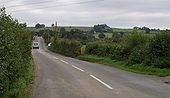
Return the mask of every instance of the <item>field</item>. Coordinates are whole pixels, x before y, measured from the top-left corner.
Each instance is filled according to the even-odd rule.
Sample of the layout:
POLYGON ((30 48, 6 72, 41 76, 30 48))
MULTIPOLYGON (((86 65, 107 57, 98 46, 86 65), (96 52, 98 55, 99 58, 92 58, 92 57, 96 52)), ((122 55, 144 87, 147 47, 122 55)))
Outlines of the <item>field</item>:
MULTIPOLYGON (((61 27, 62 29, 62 27, 66 29, 65 30, 69 32, 70 31, 73 29, 79 29, 79 30, 87 32, 93 29, 93 27, 88 27, 74 26, 59 26, 58 29, 59 31, 61 27)), ((127 28, 129 29, 125 28, 112 28, 112 32, 114 33, 115 31, 115 33, 119 32, 123 32, 128 33, 133 32, 133 29, 127 28)), ((37 31, 48 29, 52 30, 55 28, 50 27, 40 28, 36 29, 35 27, 28 27, 29 30, 39 32, 37 31)), ((108 32, 105 33, 106 37, 107 38, 112 38, 112 33, 108 32)), ((95 38, 100 38, 98 37, 99 33, 98 32, 94 34, 95 38)), ((150 34, 159 32, 157 31, 150 31, 150 34)), ((144 30, 138 30, 138 32, 144 32, 144 30)))
MULTIPOLYGON (((78 29, 82 31, 88 31, 92 30, 92 27, 85 27, 71 26, 59 26, 58 29, 62 28, 63 27, 64 27, 66 31, 70 31, 72 29, 78 29)), ((33 31, 37 31, 38 32, 40 30, 48 29, 52 30, 53 28, 52 27, 48 27, 36 29, 35 27, 28 27, 29 30, 33 31)))

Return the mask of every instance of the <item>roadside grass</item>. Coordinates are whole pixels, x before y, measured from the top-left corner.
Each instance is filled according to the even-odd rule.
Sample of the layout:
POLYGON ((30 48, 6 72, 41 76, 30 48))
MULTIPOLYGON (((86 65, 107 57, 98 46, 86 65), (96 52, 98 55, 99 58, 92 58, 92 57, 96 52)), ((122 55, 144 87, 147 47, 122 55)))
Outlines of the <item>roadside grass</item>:
POLYGON ((10 95, 13 95, 9 97, 12 98, 10 97, 15 98, 32 98, 32 87, 34 76, 34 65, 33 58, 30 63, 29 65, 28 63, 28 67, 26 72, 24 74, 23 72, 23 77, 20 77, 14 84, 10 92, 10 95))
POLYGON ((78 59, 91 62, 102 64, 107 65, 113 67, 119 68, 120 69, 128 71, 142 74, 147 75, 153 75, 162 77, 169 76, 170 76, 170 69, 165 69, 165 68, 163 69, 149 66, 145 66, 141 64, 129 65, 128 65, 126 61, 122 61, 112 60, 111 58, 107 57, 102 57, 94 55, 82 55, 78 57, 78 59))

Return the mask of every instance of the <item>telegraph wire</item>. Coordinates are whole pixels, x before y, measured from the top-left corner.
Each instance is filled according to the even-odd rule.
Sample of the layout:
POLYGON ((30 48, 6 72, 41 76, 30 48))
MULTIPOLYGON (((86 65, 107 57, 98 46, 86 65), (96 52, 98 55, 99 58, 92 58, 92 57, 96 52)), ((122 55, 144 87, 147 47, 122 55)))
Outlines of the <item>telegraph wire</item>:
MULTIPOLYGON (((45 9, 59 7, 68 6, 80 4, 93 3, 103 1, 105 0, 94 0, 92 1, 87 1, 81 2, 77 2, 65 4, 56 5, 52 6, 40 7, 34 8, 37 9, 45 9)), ((30 10, 28 9, 23 9, 19 10, 14 10, 9 12, 19 12, 27 10, 30 10)), ((25 6, 26 6, 26 5, 25 4, 25 6)))
POLYGON ((59 1, 57 0, 46 0, 48 1, 35 2, 34 2, 27 4, 14 5, 10 6, 6 6, 6 8, 12 8, 17 7, 24 6, 28 5, 27 6, 31 5, 29 6, 34 5, 36 5, 46 3, 59 1))
POLYGON ((15 1, 17 0, 14 0, 10 1, 12 0, 8 0, 6 1, 0 2, 1 3, 3 4, 15 1))

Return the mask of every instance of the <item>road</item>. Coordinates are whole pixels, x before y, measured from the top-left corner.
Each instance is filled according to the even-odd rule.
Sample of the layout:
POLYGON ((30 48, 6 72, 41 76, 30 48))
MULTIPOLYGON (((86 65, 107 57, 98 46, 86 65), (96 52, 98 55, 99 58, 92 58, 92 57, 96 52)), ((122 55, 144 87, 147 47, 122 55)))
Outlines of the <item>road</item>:
POLYGON ((159 77, 141 75, 125 71, 110 67, 99 64, 91 63, 64 56, 50 52, 45 46, 42 38, 37 38, 40 43, 40 49, 34 50, 32 52, 34 60, 36 66, 35 77, 35 83, 33 93, 33 98, 170 98, 170 85, 162 82, 159 77))

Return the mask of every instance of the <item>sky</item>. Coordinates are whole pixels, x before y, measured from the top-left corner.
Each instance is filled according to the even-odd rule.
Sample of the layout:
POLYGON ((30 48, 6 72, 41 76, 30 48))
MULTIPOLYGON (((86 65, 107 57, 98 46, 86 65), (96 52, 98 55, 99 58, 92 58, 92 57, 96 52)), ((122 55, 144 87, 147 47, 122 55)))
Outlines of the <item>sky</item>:
POLYGON ((19 22, 26 22, 28 26, 34 26, 38 23, 45 24, 46 26, 50 26, 57 21, 59 26, 93 26, 96 24, 106 24, 110 26, 111 27, 128 28, 132 28, 135 26, 143 27, 144 26, 151 28, 168 29, 170 29, 170 0, 38 0, 0 0, 0 7, 5 6, 8 14, 13 15, 11 16, 19 20, 19 22))

